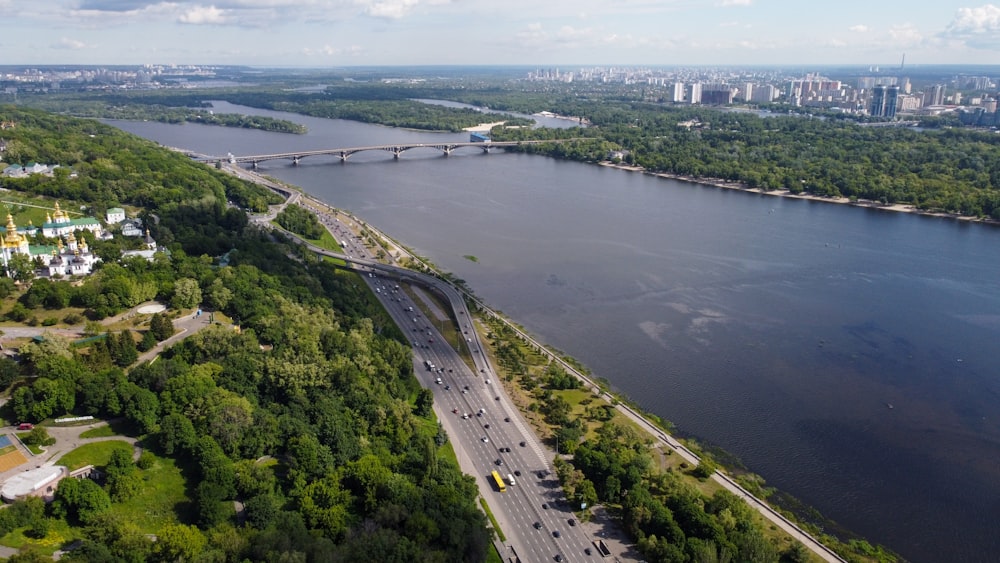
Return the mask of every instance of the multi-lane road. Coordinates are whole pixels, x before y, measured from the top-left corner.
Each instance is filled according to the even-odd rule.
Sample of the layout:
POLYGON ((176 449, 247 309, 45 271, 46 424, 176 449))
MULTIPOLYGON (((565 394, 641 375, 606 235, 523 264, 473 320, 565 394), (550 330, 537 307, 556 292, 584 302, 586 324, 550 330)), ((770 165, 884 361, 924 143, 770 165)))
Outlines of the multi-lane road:
MULTIPOLYGON (((595 561, 601 559, 598 551, 570 508, 551 466, 549 454, 506 395, 481 347, 481 342, 463 298, 452 286, 434 277, 378 263, 348 224, 329 214, 321 214, 321 221, 340 242, 347 257, 357 265, 362 277, 412 344, 414 352, 414 369, 422 385, 434 392, 435 411, 449 437, 464 472, 474 477, 505 538, 497 543, 505 560, 529 562, 554 561, 595 561), (439 318, 436 304, 422 302, 419 292, 405 292, 408 283, 443 296, 452 310, 445 318, 439 318), (452 325, 464 339, 461 343, 471 355, 474 367, 470 367, 451 343, 447 342, 438 329, 442 322, 452 325), (502 476, 507 491, 500 492, 492 477, 494 469, 502 476)), ((343 256, 311 246, 313 251, 334 256, 343 256)))

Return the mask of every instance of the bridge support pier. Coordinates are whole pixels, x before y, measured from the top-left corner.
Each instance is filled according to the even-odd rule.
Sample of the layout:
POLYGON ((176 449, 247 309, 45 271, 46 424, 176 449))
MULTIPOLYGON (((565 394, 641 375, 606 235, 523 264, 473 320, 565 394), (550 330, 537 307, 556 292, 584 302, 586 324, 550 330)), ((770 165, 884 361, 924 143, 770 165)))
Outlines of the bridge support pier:
POLYGON ((400 157, 401 151, 397 148, 392 151, 394 160, 398 160, 400 157))
POLYGON ((344 164, 347 160, 348 156, 347 152, 341 151, 339 157, 340 155, 340 162, 344 164))
POLYGON ((297 166, 299 163, 300 157, 296 156, 294 158, 293 156, 292 162, 293 166, 297 166))
POLYGON ((258 168, 258 163, 255 159, 254 161, 251 161, 251 167, 253 170, 257 170, 258 168))

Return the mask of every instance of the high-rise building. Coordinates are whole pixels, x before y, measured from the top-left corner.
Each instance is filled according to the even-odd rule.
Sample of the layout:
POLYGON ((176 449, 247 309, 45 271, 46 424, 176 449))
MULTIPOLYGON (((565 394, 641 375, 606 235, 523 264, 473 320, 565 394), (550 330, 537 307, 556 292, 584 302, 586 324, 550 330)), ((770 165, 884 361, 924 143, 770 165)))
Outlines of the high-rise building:
POLYGON ((683 82, 673 82, 672 89, 670 97, 670 102, 683 102, 685 94, 685 86, 683 82))
POLYGON ((702 83, 693 83, 688 86, 688 95, 687 99, 689 103, 693 104, 697 104, 701 103, 702 91, 702 83))
POLYGON ((759 85, 754 87, 751 97, 752 101, 760 103, 769 103, 777 97, 777 90, 773 85, 768 84, 764 85, 759 85))
POLYGON ((944 104, 945 90, 945 85, 938 84, 925 91, 923 103, 924 106, 939 106, 944 104))
POLYGON ((894 118, 897 110, 897 105, 899 94, 899 87, 894 85, 892 86, 884 86, 878 85, 873 88, 870 103, 870 115, 881 117, 894 118))

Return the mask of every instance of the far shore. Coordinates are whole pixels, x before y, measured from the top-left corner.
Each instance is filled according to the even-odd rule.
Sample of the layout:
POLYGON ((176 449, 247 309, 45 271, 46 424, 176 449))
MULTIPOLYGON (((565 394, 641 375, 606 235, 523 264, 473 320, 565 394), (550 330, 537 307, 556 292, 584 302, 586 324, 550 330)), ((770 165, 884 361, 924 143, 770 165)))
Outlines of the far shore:
POLYGON ((808 194, 794 194, 787 190, 773 190, 769 191, 757 188, 751 188, 741 182, 732 182, 716 178, 704 178, 660 172, 650 172, 640 166, 633 166, 603 161, 597 164, 603 166, 633 172, 639 172, 657 177, 684 181, 721 188, 741 191, 763 195, 801 199, 829 203, 842 204, 873 209, 914 214, 932 217, 939 217, 963 221, 996 225, 1000 223, 994 219, 968 216, 952 213, 921 210, 910 204, 885 204, 876 201, 861 199, 854 201, 845 197, 827 197, 808 194))

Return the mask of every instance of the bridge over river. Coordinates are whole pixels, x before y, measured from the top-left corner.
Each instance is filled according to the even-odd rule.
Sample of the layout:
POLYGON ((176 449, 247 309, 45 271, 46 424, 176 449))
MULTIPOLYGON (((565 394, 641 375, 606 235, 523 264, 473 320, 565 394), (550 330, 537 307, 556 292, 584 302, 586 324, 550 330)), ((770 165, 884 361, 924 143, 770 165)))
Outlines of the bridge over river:
POLYGON ((487 153, 492 149, 546 143, 559 143, 568 141, 579 140, 579 138, 566 139, 506 141, 470 142, 460 142, 392 144, 342 148, 337 148, 268 154, 238 156, 231 154, 225 157, 204 156, 197 159, 209 162, 249 163, 252 167, 256 168, 257 164, 264 161, 286 159, 297 165, 302 158, 313 156, 336 156, 344 163, 351 155, 365 151, 383 151, 391 153, 394 159, 398 159, 403 152, 414 149, 425 148, 435 149, 442 152, 446 156, 458 149, 466 147, 473 147, 487 153))

